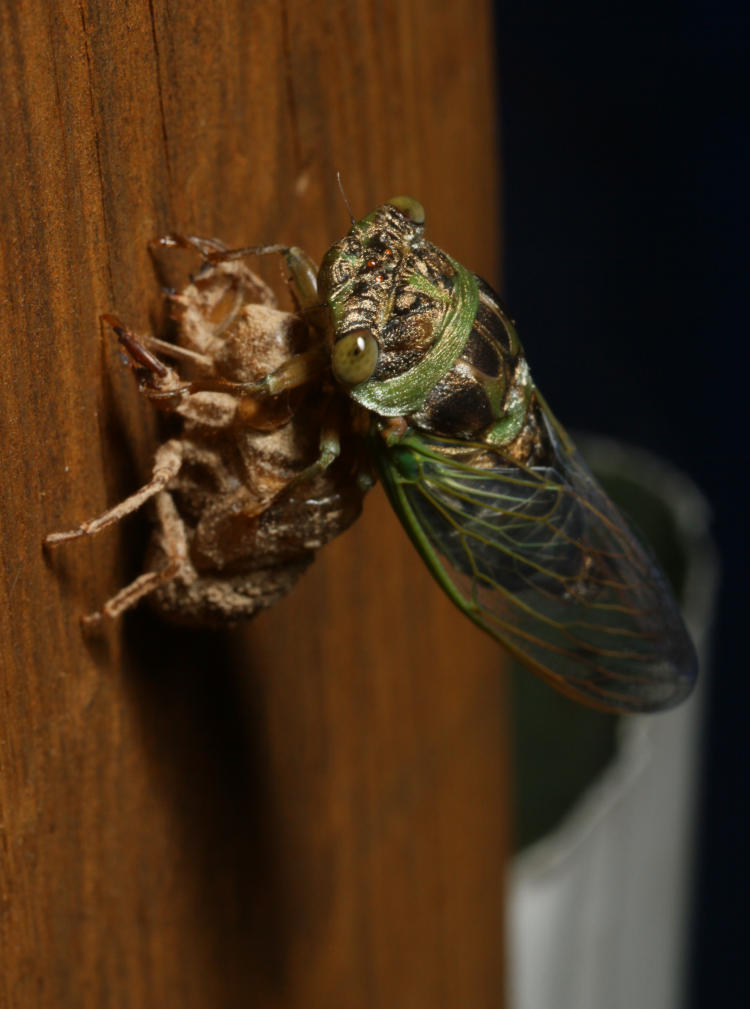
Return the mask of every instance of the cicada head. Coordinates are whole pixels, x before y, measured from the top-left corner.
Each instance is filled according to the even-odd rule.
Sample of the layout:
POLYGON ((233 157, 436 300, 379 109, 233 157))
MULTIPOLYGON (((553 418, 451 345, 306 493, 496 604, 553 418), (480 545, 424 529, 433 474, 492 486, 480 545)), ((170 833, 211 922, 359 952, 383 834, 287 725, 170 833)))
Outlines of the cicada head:
POLYGON ((335 377, 354 400, 380 416, 406 415, 420 408, 426 396, 446 370, 446 355, 437 346, 446 334, 446 320, 462 295, 457 279, 462 269, 446 254, 423 238, 425 214, 421 203, 409 197, 395 197, 358 222, 326 253, 318 277, 318 291, 329 307, 333 341, 331 366, 335 377))

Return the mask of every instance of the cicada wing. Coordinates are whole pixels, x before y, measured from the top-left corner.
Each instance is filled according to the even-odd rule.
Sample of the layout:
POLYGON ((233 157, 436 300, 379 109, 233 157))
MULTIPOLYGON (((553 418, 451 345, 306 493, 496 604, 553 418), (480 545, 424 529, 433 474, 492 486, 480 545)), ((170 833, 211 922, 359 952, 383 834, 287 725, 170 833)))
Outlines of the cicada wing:
POLYGON ((429 568, 450 597, 472 620, 502 643, 513 656, 564 693, 605 710, 640 712, 668 708, 688 696, 697 675, 697 658, 667 580, 649 551, 640 543, 570 443, 562 441, 549 419, 545 417, 554 461, 545 467, 520 467, 488 446, 413 433, 391 446, 375 447, 375 457, 393 506, 429 568))

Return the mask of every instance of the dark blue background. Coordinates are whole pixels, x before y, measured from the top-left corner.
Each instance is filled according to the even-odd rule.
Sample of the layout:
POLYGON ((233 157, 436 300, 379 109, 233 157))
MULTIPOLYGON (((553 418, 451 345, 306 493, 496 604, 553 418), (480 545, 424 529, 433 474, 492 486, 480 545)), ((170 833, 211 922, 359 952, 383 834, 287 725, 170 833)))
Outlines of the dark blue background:
POLYGON ((750 634, 747 582, 749 524, 746 421, 750 392, 747 358, 748 222, 746 192, 750 179, 747 108, 750 104, 750 16, 737 5, 656 2, 627 4, 505 0, 497 5, 505 211, 505 299, 518 324, 537 381, 565 425, 614 436, 660 453, 690 474, 711 502, 723 573, 712 664, 701 820, 700 876, 695 911, 690 1006, 748 1005, 748 788, 750 747, 747 644, 750 634))

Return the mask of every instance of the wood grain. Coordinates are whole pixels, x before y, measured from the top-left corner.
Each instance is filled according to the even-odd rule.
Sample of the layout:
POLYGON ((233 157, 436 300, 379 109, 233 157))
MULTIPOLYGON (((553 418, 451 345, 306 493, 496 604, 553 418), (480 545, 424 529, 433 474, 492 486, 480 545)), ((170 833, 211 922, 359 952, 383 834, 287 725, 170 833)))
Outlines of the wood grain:
POLYGON ((174 631, 140 610, 92 641, 82 639, 78 620, 139 570, 146 531, 143 518, 43 558, 41 537, 92 515, 133 489, 147 472, 158 429, 97 319, 107 310, 146 330, 161 306, 145 243, 168 230, 219 236, 230 243, 294 241, 318 257, 348 226, 334 174, 340 170, 354 211, 362 214, 398 191, 425 202, 430 237, 490 280, 498 280, 497 172, 491 38, 487 4, 386 0, 320 4, 198 0, 64 3, 23 0, 0 12, 0 253, 0 447, 0 1007, 193 1009, 247 1007, 497 1008, 502 1005, 502 871, 507 842, 505 691, 499 650, 451 608, 422 567, 377 489, 357 526, 325 550, 293 596, 243 630, 218 634, 174 631))

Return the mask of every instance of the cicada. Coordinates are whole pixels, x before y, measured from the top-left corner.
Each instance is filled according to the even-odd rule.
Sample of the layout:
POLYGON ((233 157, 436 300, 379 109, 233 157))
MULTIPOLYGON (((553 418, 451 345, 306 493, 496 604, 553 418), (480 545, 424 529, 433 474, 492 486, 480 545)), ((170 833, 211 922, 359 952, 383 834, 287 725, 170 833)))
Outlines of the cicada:
POLYGON ((361 437, 398 517, 431 573, 458 608, 533 672, 573 698, 609 711, 649 712, 676 705, 690 693, 697 674, 697 657, 669 584, 649 549, 641 542, 596 481, 534 383, 516 329, 497 293, 484 281, 424 237, 425 212, 418 200, 396 196, 359 221, 326 254, 318 271, 301 248, 276 245, 204 252, 209 267, 257 254, 282 253, 289 268, 301 314, 314 335, 311 348, 255 382, 224 382, 225 391, 241 398, 273 397, 305 385, 321 390, 331 406, 348 400, 350 410, 334 409, 332 415, 346 419, 347 432, 323 423, 317 459, 304 469, 306 480, 334 465, 343 437, 361 437))
MULTIPOLYGON (((572 698, 612 711, 652 711, 676 705, 690 693, 697 675, 697 657, 672 591, 650 550, 642 544, 598 483, 533 382, 517 331, 498 294, 484 281, 424 237, 425 208, 411 197, 395 197, 362 219, 324 257, 310 305, 325 304, 332 375, 347 395, 367 414, 368 447, 393 508, 433 576, 459 609, 532 671, 572 698)), ((282 248, 293 275, 301 275, 302 253, 282 248)))

